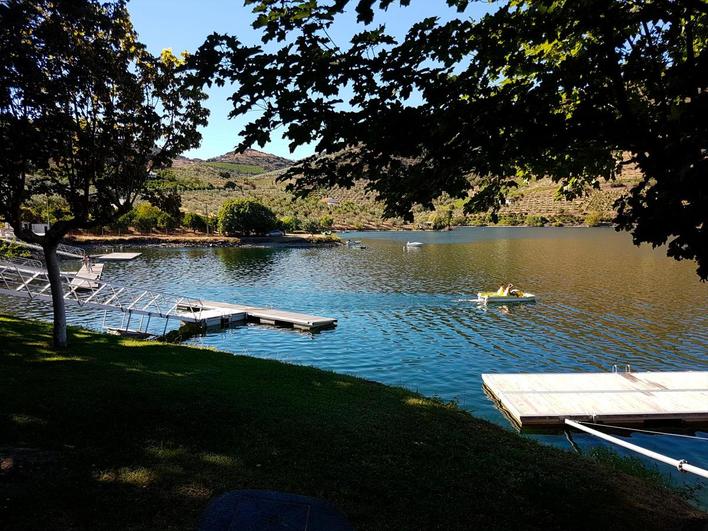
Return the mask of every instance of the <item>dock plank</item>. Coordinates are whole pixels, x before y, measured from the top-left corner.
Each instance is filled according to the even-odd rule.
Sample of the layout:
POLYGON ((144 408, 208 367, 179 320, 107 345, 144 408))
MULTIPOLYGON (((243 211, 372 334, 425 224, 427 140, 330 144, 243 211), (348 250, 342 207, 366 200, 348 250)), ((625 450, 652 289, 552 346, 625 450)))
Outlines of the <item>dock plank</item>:
POLYGON ((688 422, 708 422, 708 371, 678 371, 674 372, 534 374, 482 374, 485 389, 520 427, 531 426, 543 427, 563 424, 563 418, 599 421, 609 421, 633 424, 651 420, 680 420, 688 422))
POLYGON ((100 263, 95 263, 91 265, 90 269, 84 264, 76 274, 75 278, 71 280, 70 285, 78 289, 93 289, 98 286, 98 282, 101 278, 103 272, 104 264, 100 263))
POLYGON ((331 327, 337 325, 337 319, 269 308, 240 305, 211 301, 203 301, 204 307, 217 308, 221 308, 241 311, 247 314, 248 317, 256 320, 264 324, 284 325, 306 330, 314 330, 331 327))

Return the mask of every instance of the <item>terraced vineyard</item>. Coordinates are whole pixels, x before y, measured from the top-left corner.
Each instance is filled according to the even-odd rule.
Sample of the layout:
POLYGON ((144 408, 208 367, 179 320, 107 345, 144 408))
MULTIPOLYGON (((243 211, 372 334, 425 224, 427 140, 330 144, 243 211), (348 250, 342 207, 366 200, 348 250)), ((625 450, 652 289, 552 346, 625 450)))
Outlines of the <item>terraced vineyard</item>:
POLYGON ((501 217, 515 217, 519 219, 524 219, 528 216, 538 216, 546 219, 550 222, 569 222, 573 218, 582 221, 592 214, 596 214, 601 220, 609 222, 614 216, 614 204, 617 199, 628 192, 635 183, 640 179, 636 170, 628 170, 615 182, 602 182, 599 189, 592 190, 585 196, 568 201, 556 198, 556 193, 558 186, 549 179, 541 179, 530 183, 510 193, 508 197, 508 205, 502 208, 500 212, 501 217))
MULTIPOLYGON (((241 197, 251 197, 268 206, 280 217, 292 217, 302 221, 332 218, 334 228, 365 229, 386 229, 440 226, 442 217, 453 224, 485 224, 491 222, 488 215, 464 215, 462 200, 442 199, 436 203, 434 211, 415 208, 413 224, 407 224, 401 219, 383 219, 383 205, 360 183, 350 189, 337 188, 318 190, 306 198, 297 198, 286 190, 286 184, 277 180, 284 169, 269 171, 255 164, 245 164, 237 160, 190 161, 183 159, 170 170, 182 195, 183 208, 188 211, 214 215, 224 200, 241 197), (183 186, 179 183, 192 183, 183 186)), ((603 182, 599 189, 590 191, 587 196, 570 201, 556 199, 557 184, 548 179, 538 179, 509 192, 507 204, 499 213, 499 224, 580 224, 591 218, 596 222, 610 221, 614 214, 613 205, 617 198, 626 193, 639 178, 637 170, 628 170, 615 182, 603 182)))
POLYGON ((238 175, 232 182, 236 185, 232 188, 223 188, 228 180, 222 178, 221 185, 210 189, 186 190, 182 193, 182 204, 184 209, 202 214, 214 214, 223 202, 230 198, 249 197, 255 199, 272 209, 278 217, 294 217, 302 221, 309 220, 319 220, 326 216, 331 217, 335 228, 347 228, 366 229, 403 227, 403 220, 383 220, 383 205, 372 198, 364 189, 364 185, 358 185, 349 190, 338 188, 327 191, 318 191, 305 198, 297 198, 291 193, 286 191, 286 184, 276 181, 282 170, 258 175, 238 175))

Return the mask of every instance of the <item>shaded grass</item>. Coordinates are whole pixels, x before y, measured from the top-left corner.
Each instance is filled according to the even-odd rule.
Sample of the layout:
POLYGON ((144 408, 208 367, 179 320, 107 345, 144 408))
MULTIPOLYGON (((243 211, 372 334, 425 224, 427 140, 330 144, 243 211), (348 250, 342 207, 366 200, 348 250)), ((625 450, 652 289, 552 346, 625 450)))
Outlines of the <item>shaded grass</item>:
POLYGON ((0 474, 0 513, 5 529, 193 529, 209 498, 223 491, 243 488, 280 490, 325 498, 345 513, 357 529, 702 529, 707 516, 693 509, 669 491, 616 472, 590 460, 538 444, 473 417, 453 406, 400 389, 315 369, 194 348, 128 340, 72 329, 70 349, 59 354, 49 348, 49 325, 0 316, 0 456, 15 456, 15 467, 0 474))

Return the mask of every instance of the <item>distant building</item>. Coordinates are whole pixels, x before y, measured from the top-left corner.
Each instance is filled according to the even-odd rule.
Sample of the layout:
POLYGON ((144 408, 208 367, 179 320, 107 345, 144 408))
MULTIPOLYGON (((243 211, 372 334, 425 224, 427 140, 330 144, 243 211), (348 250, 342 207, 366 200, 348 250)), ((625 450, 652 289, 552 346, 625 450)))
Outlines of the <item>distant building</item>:
POLYGON ((325 197, 327 198, 323 198, 321 201, 329 206, 337 206, 339 203, 340 202, 335 199, 330 197, 325 197))

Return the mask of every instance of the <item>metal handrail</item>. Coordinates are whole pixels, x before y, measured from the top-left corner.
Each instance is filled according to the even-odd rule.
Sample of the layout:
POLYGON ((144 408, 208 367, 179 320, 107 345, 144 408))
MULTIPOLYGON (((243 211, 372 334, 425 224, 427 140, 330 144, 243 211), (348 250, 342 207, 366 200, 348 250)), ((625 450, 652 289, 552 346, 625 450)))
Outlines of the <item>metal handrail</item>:
POLYGON ((42 261, 34 259, 22 257, 15 257, 11 258, 7 257, 0 258, 0 262, 2 262, 15 265, 21 268, 23 267, 27 267, 35 269, 41 269, 45 266, 42 261))
MULTIPOLYGON (((170 294, 152 290, 98 281, 94 279, 76 274, 61 272, 60 277, 65 300, 76 303, 81 306, 93 306, 125 312, 176 319, 189 322, 201 322, 203 311, 211 309, 200 299, 170 294)), ((49 281, 49 274, 45 269, 1 260, 0 265, 0 291, 8 294, 25 296, 31 298, 51 299, 51 295, 46 292, 49 281)))
MULTIPOLYGON (((81 248, 61 243, 57 247, 57 254, 73 258, 81 259, 86 255, 86 251, 81 248)), ((39 245, 27 242, 17 238, 14 234, 7 231, 0 232, 0 239, 13 244, 21 245, 21 246, 36 250, 43 250, 43 248, 39 245)))

